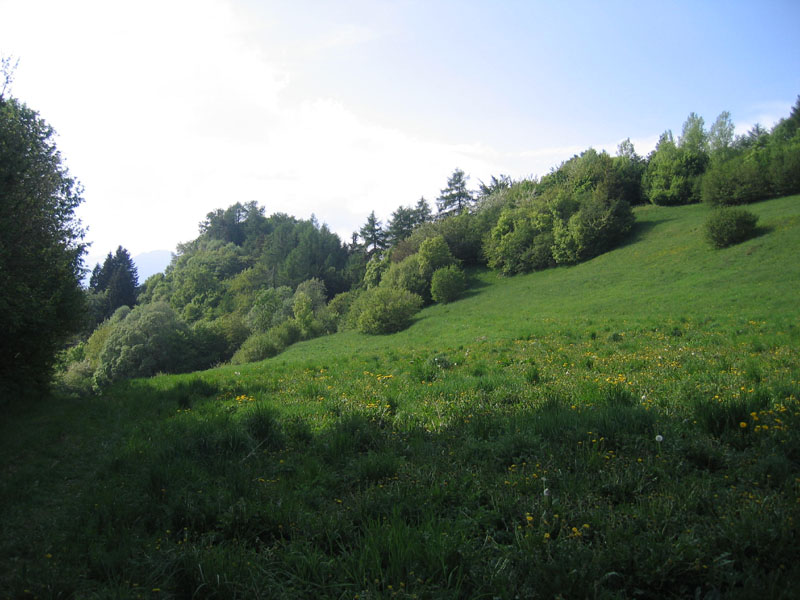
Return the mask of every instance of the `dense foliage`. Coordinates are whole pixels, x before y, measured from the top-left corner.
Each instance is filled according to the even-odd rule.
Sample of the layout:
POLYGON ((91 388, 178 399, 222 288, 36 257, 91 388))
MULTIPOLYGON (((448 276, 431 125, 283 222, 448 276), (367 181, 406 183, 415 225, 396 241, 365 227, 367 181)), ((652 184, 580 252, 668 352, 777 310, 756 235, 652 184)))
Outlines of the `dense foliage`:
POLYGON ((65 167, 54 141, 55 132, 37 113, 15 98, 0 96, 0 333, 0 402, 7 402, 10 398, 47 384, 57 351, 80 325, 83 313, 83 296, 80 287, 83 230, 74 216, 74 210, 82 200, 82 189, 65 167))
POLYGON ((484 249, 489 266, 507 275, 543 269, 559 264, 571 264, 593 257, 613 247, 630 231, 634 220, 624 181, 620 175, 630 164, 628 158, 612 158, 608 154, 590 149, 563 164, 537 184, 514 186, 504 193, 507 202, 486 240, 484 249))
POLYGON ((704 225, 705 237, 714 248, 724 248, 744 241, 752 237, 755 233, 758 217, 751 212, 740 208, 732 208, 726 207, 713 210, 704 225))
MULTIPOLYGON (((504 276, 583 262, 619 246, 634 227, 632 206, 646 202, 664 205, 690 204, 703 199, 713 205, 741 204, 800 189, 800 100, 790 116, 768 132, 757 126, 746 136, 736 137, 730 115, 723 111, 707 131, 703 118, 692 112, 677 139, 667 130, 648 157, 639 156, 629 138, 619 145, 616 156, 590 148, 566 161, 540 179, 513 180, 503 175, 481 183, 478 190, 468 190, 469 176, 456 168, 436 200, 436 215, 423 197, 415 205, 399 206, 384 225, 373 210, 347 244, 314 218, 305 221, 281 213, 268 216, 254 201, 208 212, 196 239, 179 246, 166 272, 149 278, 132 300, 136 279, 127 252, 120 248, 94 269, 86 297, 98 334, 89 338, 85 360, 80 344, 63 357, 69 381, 112 382, 115 377, 99 374, 102 344, 110 343, 111 320, 99 323, 121 305, 163 303, 174 312, 175 324, 191 342, 193 368, 227 362, 242 363, 271 357, 297 342, 348 328, 371 334, 391 333, 408 326, 421 306, 458 299, 466 282, 461 269, 487 265, 504 276)), ((189 363, 163 357, 158 370, 186 370, 189 363)), ((740 239, 746 223, 737 220, 736 234, 725 234, 727 239, 740 239)), ((731 218, 715 215, 710 221, 717 230, 731 218)), ((106 372, 133 373, 138 370, 126 367, 106 372)), ((109 348, 109 356, 123 351, 109 348)))
POLYGON ((89 292, 88 297, 91 315, 92 328, 113 314, 119 307, 124 306, 132 307, 136 304, 138 281, 138 271, 127 250, 120 245, 113 255, 109 252, 102 265, 97 264, 92 271, 88 287, 89 292))
POLYGON ((465 277, 463 271, 458 267, 453 265, 437 269, 433 274, 431 282, 431 296, 434 301, 440 303, 448 303, 457 299, 463 292, 465 288, 465 277))

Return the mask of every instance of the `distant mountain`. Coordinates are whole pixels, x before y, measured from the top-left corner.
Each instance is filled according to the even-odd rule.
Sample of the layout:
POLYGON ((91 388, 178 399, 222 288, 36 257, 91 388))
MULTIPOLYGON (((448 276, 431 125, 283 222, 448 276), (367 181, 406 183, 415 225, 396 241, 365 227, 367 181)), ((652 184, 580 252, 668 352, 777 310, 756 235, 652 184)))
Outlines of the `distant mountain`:
POLYGON ((172 256, 172 252, 165 250, 156 250, 136 255, 133 259, 138 271, 138 279, 140 284, 152 275, 164 271, 170 262, 172 256))

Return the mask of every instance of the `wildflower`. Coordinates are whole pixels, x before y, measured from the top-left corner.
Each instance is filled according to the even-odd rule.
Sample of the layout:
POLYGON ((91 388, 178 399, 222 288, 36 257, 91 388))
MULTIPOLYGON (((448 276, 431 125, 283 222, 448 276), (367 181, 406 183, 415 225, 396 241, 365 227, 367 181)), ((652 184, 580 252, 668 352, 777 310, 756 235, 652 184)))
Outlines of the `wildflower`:
POLYGON ((659 434, 655 436, 655 441, 659 443, 661 443, 663 440, 664 439, 662 435, 659 434))
POLYGON ((549 540, 551 536, 550 537, 550 533, 545 533, 544 535, 544 539, 547 540, 549 540))
POLYGON ((549 488, 545 488, 543 492, 543 494, 545 497, 549 497, 551 494, 551 492, 549 488))
POLYGON ((748 425, 746 422, 743 421, 739 423, 739 427, 742 429, 746 429, 748 425))

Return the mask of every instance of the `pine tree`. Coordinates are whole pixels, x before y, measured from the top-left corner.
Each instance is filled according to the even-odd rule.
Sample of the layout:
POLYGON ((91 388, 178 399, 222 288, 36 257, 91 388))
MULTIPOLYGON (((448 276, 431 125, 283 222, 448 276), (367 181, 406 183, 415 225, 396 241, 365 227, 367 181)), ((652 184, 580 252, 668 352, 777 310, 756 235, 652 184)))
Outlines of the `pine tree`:
POLYGON ((138 285, 138 274, 137 269, 127 250, 120 245, 113 256, 110 251, 101 267, 98 263, 93 270, 89 284, 89 289, 97 293, 106 293, 107 302, 104 317, 110 316, 115 310, 121 306, 133 307, 136 303, 136 289, 138 285))
POLYGON ((446 189, 441 190, 441 194, 437 200, 438 212, 439 219, 440 218, 454 214, 461 214, 465 210, 474 202, 474 198, 466 186, 466 182, 468 178, 462 170, 456 169, 448 180, 446 189))
POLYGON ((374 210, 372 211, 365 224, 359 231, 360 236, 364 240, 364 244, 367 250, 368 258, 383 251, 387 247, 386 238, 386 233, 383 231, 381 222, 376 218, 374 210))

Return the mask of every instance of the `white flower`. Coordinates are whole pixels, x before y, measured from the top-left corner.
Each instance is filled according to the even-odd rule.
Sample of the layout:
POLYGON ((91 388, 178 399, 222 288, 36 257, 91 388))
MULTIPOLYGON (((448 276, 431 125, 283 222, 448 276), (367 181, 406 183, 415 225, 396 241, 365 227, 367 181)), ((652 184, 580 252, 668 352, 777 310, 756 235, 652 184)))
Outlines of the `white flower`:
POLYGON ((551 494, 551 492, 549 488, 545 488, 543 492, 544 496, 549 497, 551 494))
POLYGON ((659 443, 663 441, 663 436, 659 434, 655 436, 655 438, 656 442, 660 442, 659 443))

